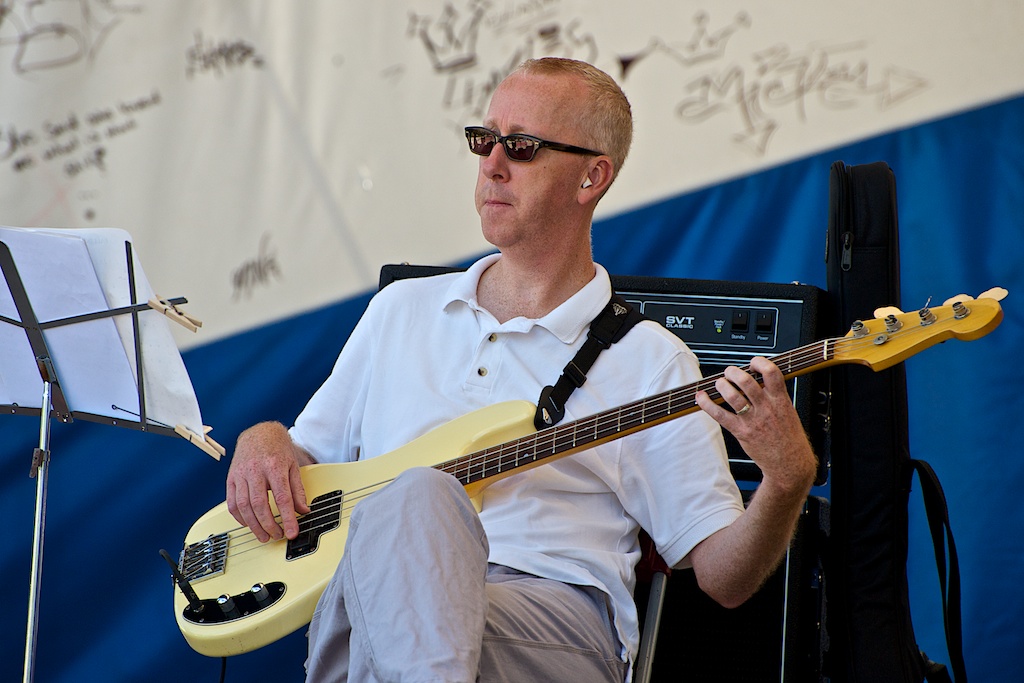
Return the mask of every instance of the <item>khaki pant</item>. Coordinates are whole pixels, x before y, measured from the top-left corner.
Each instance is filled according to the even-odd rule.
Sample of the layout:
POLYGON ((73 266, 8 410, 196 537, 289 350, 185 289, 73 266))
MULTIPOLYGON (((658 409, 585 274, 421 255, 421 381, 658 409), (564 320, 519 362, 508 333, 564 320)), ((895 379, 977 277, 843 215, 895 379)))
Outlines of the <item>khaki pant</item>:
POLYGON ((447 683, 547 681, 623 682, 627 665, 618 658, 621 648, 613 631, 607 598, 598 589, 563 584, 487 563, 488 543, 476 513, 460 484, 450 475, 420 467, 404 473, 390 485, 356 506, 349 527, 349 536, 342 562, 319 602, 310 627, 307 681, 434 681, 447 683))

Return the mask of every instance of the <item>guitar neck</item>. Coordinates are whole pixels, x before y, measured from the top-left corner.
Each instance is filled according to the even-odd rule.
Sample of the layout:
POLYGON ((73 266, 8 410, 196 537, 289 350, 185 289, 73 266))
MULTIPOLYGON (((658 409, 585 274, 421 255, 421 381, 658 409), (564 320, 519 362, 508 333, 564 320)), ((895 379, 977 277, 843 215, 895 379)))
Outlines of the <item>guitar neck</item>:
MULTIPOLYGON (((439 464, 435 468, 454 475, 465 487, 484 480, 510 475, 512 471, 570 455, 699 410, 696 400, 697 392, 705 391, 713 401, 722 402, 722 397, 715 387, 715 381, 724 374, 719 373, 690 384, 583 418, 556 426, 439 464)), ((809 372, 829 364, 834 360, 833 340, 823 340, 774 356, 772 360, 788 378, 809 372)), ((749 365, 741 368, 750 373, 760 384, 761 374, 751 371, 749 365)))
MULTIPOLYGON (((1007 293, 1002 288, 993 288, 976 299, 959 295, 937 309, 924 308, 912 313, 894 312, 882 319, 855 322, 847 336, 822 340, 776 355, 771 359, 787 379, 818 369, 842 363, 861 363, 877 371, 887 368, 933 345, 951 338, 970 341, 982 337, 999 325, 1004 314, 998 302, 1007 293)), ((699 410, 694 397, 703 390, 717 403, 723 399, 714 386, 721 373, 696 382, 578 420, 562 424, 439 464, 437 468, 452 474, 466 486, 488 479, 506 476, 516 470, 575 453, 699 410)), ((763 378, 748 366, 743 368, 761 384, 763 378)))

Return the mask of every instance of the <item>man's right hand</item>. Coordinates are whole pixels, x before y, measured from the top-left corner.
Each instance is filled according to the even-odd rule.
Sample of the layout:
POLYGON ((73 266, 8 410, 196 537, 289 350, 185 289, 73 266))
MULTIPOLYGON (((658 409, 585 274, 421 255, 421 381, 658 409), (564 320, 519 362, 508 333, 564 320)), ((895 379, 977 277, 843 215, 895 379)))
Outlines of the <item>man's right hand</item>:
POLYGON ((298 467, 315 462, 308 454, 293 443, 285 427, 278 422, 264 422, 247 429, 238 437, 226 483, 226 500, 229 511, 239 523, 250 528, 261 542, 286 537, 293 540, 299 533, 297 516, 310 512, 307 502, 298 467), (280 514, 280 522, 276 519, 267 495, 268 490, 272 493, 280 514))

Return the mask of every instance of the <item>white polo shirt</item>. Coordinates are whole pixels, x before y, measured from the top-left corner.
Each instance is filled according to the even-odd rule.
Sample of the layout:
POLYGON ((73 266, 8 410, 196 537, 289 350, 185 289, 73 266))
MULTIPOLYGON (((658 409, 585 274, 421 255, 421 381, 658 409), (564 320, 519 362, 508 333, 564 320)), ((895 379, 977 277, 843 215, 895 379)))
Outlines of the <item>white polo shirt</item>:
MULTIPOLYGON (((607 303, 612 291, 607 272, 599 265, 595 278, 566 302, 539 320, 517 318, 501 324, 476 302, 476 289, 482 272, 501 256, 492 255, 478 261, 467 272, 393 282, 376 295, 348 340, 330 376, 311 399, 290 430, 293 440, 320 462, 342 462, 384 454, 463 414, 506 400, 537 401, 543 387, 553 383, 585 340, 589 324, 607 303)), ((698 542, 734 521, 744 511, 740 494, 730 474, 720 427, 702 411, 692 414, 504 479, 485 489, 481 517, 490 545, 490 561, 543 577, 600 588, 610 596, 624 659, 636 655, 639 629, 632 594, 639 527, 651 534, 662 557, 671 565, 679 564, 698 542)), ((575 420, 699 380, 698 360, 679 338, 653 322, 643 321, 598 357, 584 384, 568 399, 564 421, 575 420)), ((439 454, 438 463, 458 454, 439 454)))

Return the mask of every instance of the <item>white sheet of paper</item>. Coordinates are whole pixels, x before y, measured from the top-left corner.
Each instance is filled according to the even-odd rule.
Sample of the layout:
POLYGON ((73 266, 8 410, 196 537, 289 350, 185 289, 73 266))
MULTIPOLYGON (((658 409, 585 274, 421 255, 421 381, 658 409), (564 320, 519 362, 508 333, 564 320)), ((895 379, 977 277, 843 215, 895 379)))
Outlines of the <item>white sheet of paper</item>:
MULTIPOLYGON (((36 316, 40 323, 131 305, 125 243, 132 241, 126 231, 115 229, 33 229, 0 227, 0 239, 10 250, 36 316)), ((43 333, 70 410, 122 420, 138 420, 139 408, 133 324, 129 314, 47 329, 43 333)), ((182 424, 197 434, 203 434, 202 420, 192 384, 171 334, 166 317, 154 310, 139 312, 139 336, 141 341, 147 421, 169 427, 182 424)), ((25 331, 18 326, 0 322, 0 403, 39 409, 42 401, 42 383, 25 331)), ((154 295, 133 249, 137 303, 144 303, 154 295)), ((0 285, 0 315, 20 321, 10 290, 0 285)))

